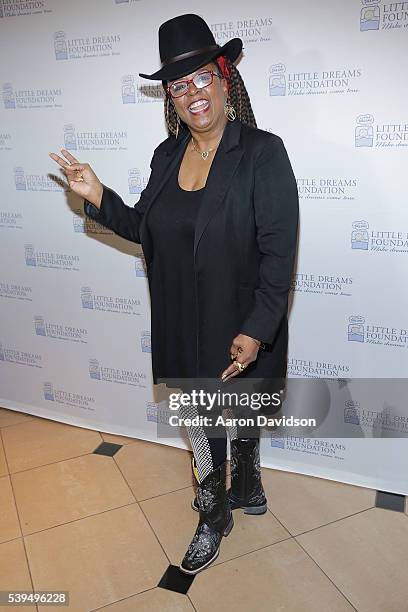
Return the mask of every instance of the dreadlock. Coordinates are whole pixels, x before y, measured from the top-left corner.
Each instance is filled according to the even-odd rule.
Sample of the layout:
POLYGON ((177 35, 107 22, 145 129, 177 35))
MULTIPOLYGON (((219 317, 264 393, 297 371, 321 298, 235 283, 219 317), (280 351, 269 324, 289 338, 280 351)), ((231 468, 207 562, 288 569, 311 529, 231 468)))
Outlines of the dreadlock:
MULTIPOLYGON (((219 56, 213 62, 221 73, 227 80, 229 103, 234 107, 238 119, 243 123, 253 127, 257 127, 249 96, 242 78, 236 66, 225 56, 219 56)), ((177 113, 174 105, 169 95, 166 92, 164 102, 164 113, 168 131, 174 135, 176 134, 177 126, 177 113)), ((187 129, 186 124, 180 119, 180 129, 187 129)), ((163 87, 167 86, 167 81, 162 81, 163 87)))

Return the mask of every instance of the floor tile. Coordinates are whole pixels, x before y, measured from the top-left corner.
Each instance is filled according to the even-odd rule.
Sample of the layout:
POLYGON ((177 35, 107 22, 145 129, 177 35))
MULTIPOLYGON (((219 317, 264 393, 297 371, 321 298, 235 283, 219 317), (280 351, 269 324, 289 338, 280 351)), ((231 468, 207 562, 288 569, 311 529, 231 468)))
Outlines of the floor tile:
POLYGON ((237 612, 246 612, 251 609, 261 612, 354 612, 353 608, 324 574, 293 539, 290 539, 221 564, 215 565, 197 575, 188 593, 191 600, 198 612, 214 612, 214 610, 225 610, 237 612))
POLYGON ((4 408, 0 408, 0 428, 8 426, 26 422, 30 420, 34 420, 38 417, 21 412, 4 408))
POLYGON ((11 476, 24 535, 45 529, 127 504, 134 503, 135 499, 113 459, 100 455, 91 454, 17 473, 11 476))
POLYGON ((100 444, 102 438, 98 432, 45 419, 35 419, 22 423, 6 427, 1 430, 4 448, 11 473, 94 452, 94 448, 100 444))
POLYGON ((0 477, 4 476, 8 474, 8 468, 7 464, 4 450, 2 441, 1 432, 0 433, 0 477))
POLYGON ((137 438, 128 437, 119 435, 111 434, 103 432, 98 432, 100 433, 103 440, 104 441, 124 445, 130 444, 138 442, 137 438))
POLYGON ((186 595, 183 595, 159 588, 156 588, 139 594, 117 603, 104 607, 100 612, 194 612, 194 608, 186 595))
POLYGON ((0 542, 5 542, 22 536, 19 523, 15 500, 9 476, 0 477, 0 542))
MULTIPOLYGON (((156 586, 168 564, 168 560, 164 554, 137 503, 116 509, 25 537, 28 559, 36 589, 66 590, 70 592, 70 612, 87 612, 156 586)), ((55 606, 39 607, 40 612, 57 612, 62 608, 55 606)))
MULTIPOLYGON (((31 580, 22 538, 19 538, 12 541, 0 544, 0 590, 6 591, 33 590, 33 586, 31 580)), ((28 605, 20 606, 0 605, 0 612, 10 612, 13 610, 24 610, 24 612, 36 612, 36 606, 28 605)))
POLYGON ((289 531, 293 536, 374 506, 375 502, 375 494, 373 490, 337 482, 316 477, 277 470, 262 468, 262 479, 268 502, 268 507, 289 531))
MULTIPOLYGON (((190 504, 193 496, 192 486, 188 488, 142 502, 140 504, 172 563, 179 565, 193 536, 198 523, 199 514, 192 509, 190 504)), ((290 536, 270 512, 257 516, 245 515, 241 509, 233 511, 234 527, 228 536, 223 538, 220 553, 215 563, 219 563, 228 559, 271 544, 290 536)))
POLYGON ((130 486, 136 498, 140 500, 149 498, 191 485, 192 481, 191 454, 186 450, 140 440, 136 443, 125 446, 115 455, 115 460, 130 486))
POLYGON ((408 541, 408 518, 405 514, 377 508, 373 508, 364 512, 296 537, 299 542, 360 612, 400 612, 408 610, 408 584, 407 577, 408 541))

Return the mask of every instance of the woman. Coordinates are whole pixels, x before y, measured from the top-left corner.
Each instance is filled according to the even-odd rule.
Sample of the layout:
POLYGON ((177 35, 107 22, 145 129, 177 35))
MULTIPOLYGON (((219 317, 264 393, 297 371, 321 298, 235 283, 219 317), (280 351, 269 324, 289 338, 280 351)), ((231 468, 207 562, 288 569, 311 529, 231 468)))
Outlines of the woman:
MULTIPOLYGON (((280 137, 257 128, 247 91, 234 63, 242 49, 242 41, 235 37, 222 46, 217 45, 208 25, 198 15, 186 14, 167 21, 159 27, 159 45, 162 68, 151 75, 140 73, 143 78, 162 81, 165 94, 165 118, 170 135, 153 152, 149 182, 133 208, 126 206, 120 196, 99 181, 89 164, 80 162, 63 149, 64 159, 55 154, 49 155, 64 168, 71 189, 85 199, 85 213, 124 238, 142 244, 147 268, 151 301, 153 380, 211 378, 221 383, 235 377, 268 379, 285 377, 287 342, 287 304, 296 246, 298 214, 297 184, 284 146, 280 137)), ((194 574, 210 565, 218 555, 222 536, 228 535, 233 526, 232 509, 243 508, 246 513, 261 514, 267 510, 259 463, 259 429, 230 428, 231 446, 231 488, 226 493, 226 430, 216 432, 210 426, 187 427, 193 451, 193 469, 198 482, 197 496, 192 505, 199 513, 198 526, 179 568, 185 573, 194 574)), ((183 416, 195 416, 199 409, 193 405, 179 409, 183 416)))

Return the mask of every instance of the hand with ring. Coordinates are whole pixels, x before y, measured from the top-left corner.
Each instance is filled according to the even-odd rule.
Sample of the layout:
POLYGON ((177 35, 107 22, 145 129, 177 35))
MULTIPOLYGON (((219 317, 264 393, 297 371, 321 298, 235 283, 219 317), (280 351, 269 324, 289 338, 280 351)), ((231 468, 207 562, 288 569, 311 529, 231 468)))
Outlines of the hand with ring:
POLYGON ((233 363, 227 367, 222 373, 221 377, 223 381, 227 380, 242 373, 244 370, 251 362, 256 360, 260 343, 260 341, 243 334, 238 334, 233 340, 233 342, 230 348, 230 357, 233 363))
POLYGON ((71 190, 80 196, 86 199, 99 208, 102 200, 103 188, 102 184, 88 163, 81 163, 71 154, 66 149, 60 149, 64 158, 54 153, 49 153, 50 157, 59 164, 67 178, 71 190))

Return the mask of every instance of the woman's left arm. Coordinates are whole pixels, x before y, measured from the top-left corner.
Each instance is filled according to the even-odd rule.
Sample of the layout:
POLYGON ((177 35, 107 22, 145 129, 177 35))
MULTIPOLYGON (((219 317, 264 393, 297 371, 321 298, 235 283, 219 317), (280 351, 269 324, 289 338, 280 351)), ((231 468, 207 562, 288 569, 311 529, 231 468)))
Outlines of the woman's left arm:
POLYGON ((297 184, 283 141, 279 136, 271 135, 258 159, 255 169, 254 198, 255 219, 257 231, 256 239, 261 256, 259 271, 259 282, 255 292, 254 305, 241 326, 240 333, 272 344, 282 319, 287 312, 288 296, 291 284, 296 251, 299 208, 297 184))

